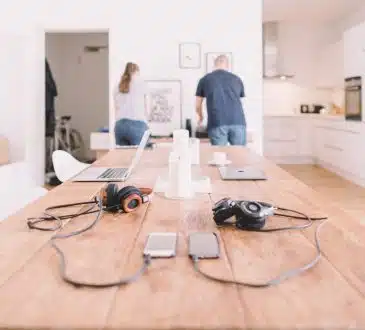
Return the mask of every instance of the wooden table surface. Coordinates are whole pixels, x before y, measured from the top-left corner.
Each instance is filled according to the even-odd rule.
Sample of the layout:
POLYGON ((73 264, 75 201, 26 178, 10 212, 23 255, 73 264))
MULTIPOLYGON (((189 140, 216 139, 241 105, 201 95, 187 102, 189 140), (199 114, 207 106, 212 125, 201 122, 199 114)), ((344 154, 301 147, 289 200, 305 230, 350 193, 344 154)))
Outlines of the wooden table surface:
MULTIPOLYGON (((153 201, 131 214, 105 214, 96 227, 82 235, 58 242, 68 258, 68 275, 83 281, 112 281, 135 272, 141 265, 141 256, 147 234, 157 231, 175 231, 179 233, 177 258, 153 260, 148 272, 137 281, 127 286, 102 289, 75 288, 61 281, 58 266, 58 257, 48 242, 53 232, 30 231, 26 225, 26 217, 39 215, 45 207, 57 204, 88 200, 94 196, 104 184, 100 183, 65 183, 50 191, 47 195, 0 223, 0 328, 125 329, 190 329, 301 328, 322 329, 365 328, 365 229, 360 220, 349 216, 344 210, 325 203, 320 195, 272 163, 244 148, 238 147, 221 148, 202 145, 201 173, 211 177, 213 188, 212 194, 200 194, 193 200, 168 200, 159 194, 154 194, 153 201), (315 257, 314 234, 317 223, 307 230, 270 233, 257 233, 215 228, 211 212, 212 202, 227 196, 234 198, 262 200, 317 216, 329 215, 329 221, 323 226, 320 237, 324 256, 314 269, 274 287, 256 289, 222 284, 207 280, 195 272, 187 255, 187 235, 195 231, 218 231, 223 256, 218 260, 202 260, 202 267, 206 272, 238 280, 264 281, 287 269, 299 266, 315 257), (264 182, 228 182, 220 180, 217 168, 205 166, 213 151, 224 149, 235 165, 254 165, 265 170, 270 179, 264 182)), ((167 166, 168 148, 145 151, 138 167, 127 183, 138 186, 153 185, 157 177, 167 166)), ((134 150, 116 150, 109 153, 95 164, 113 166, 128 165, 134 150)), ((93 221, 93 214, 69 221, 63 231, 71 231, 93 221)), ((286 225, 291 220, 271 218, 267 226, 286 225)))

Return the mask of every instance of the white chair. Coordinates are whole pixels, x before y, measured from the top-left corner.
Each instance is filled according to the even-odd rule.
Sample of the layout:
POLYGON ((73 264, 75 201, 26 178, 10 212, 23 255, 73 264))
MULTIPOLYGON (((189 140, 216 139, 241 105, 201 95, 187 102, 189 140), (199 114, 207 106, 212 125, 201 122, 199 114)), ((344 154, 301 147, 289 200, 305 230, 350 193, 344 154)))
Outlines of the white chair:
POLYGON ((74 176, 79 173, 91 164, 84 163, 79 161, 70 154, 62 150, 57 150, 53 152, 52 157, 53 166, 57 177, 61 182, 65 182, 74 176))

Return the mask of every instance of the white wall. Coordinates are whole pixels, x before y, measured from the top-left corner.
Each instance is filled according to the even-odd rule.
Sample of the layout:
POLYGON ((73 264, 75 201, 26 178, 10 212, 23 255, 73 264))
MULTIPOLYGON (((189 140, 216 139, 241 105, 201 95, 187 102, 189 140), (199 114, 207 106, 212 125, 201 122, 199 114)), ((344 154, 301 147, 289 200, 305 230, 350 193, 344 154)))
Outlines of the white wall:
POLYGON ((84 154, 88 159, 94 156, 90 149, 90 133, 95 131, 101 127, 108 126, 109 112, 109 88, 108 49, 102 49, 98 52, 90 53, 84 51, 84 46, 108 46, 108 33, 48 33, 46 37, 46 53, 58 90, 58 96, 55 103, 56 116, 72 115, 71 123, 73 128, 79 131, 83 139, 85 145, 84 154))
POLYGON ((325 45, 334 41, 337 39, 337 33, 331 29, 331 25, 314 24, 313 22, 304 22, 284 21, 279 23, 280 39, 280 48, 284 71, 289 74, 293 74, 295 77, 286 81, 274 80, 264 80, 264 114, 291 114, 299 111, 300 104, 310 104, 314 103, 325 104, 331 102, 332 98, 332 91, 324 89, 317 89, 317 76, 319 52, 325 45))
POLYGON ((25 139, 24 128, 25 118, 29 109, 29 105, 24 101, 22 96, 25 92, 26 82, 23 78, 22 72, 24 72, 26 63, 24 48, 24 38, 20 35, 10 35, 7 33, 0 33, 0 38, 2 45, 0 53, 0 75, 1 79, 0 90, 0 135, 4 136, 8 139, 10 147, 10 153, 9 157, 11 162, 24 160, 25 156, 25 139), (9 65, 9 63, 16 63, 16 65, 9 65))
POLYGON ((357 10, 355 11, 351 14, 347 16, 339 22, 336 22, 338 27, 340 28, 342 32, 345 30, 350 28, 356 25, 360 24, 365 21, 365 2, 364 5, 357 10))
MULTIPOLYGON (((27 68, 22 76, 25 81, 26 92, 23 99, 28 103, 26 157, 31 164, 38 182, 43 182, 44 154, 44 127, 43 123, 44 117, 44 39, 42 30, 58 30, 87 29, 92 30, 109 29, 109 62, 110 66, 109 77, 110 86, 115 86, 125 62, 131 60, 138 62, 147 78, 181 79, 183 84, 183 119, 194 116, 194 94, 197 80, 205 70, 179 70, 178 65, 178 43, 186 41, 194 41, 202 43, 202 51, 233 51, 235 72, 241 76, 245 83, 247 97, 245 101, 247 118, 249 128, 255 130, 255 147, 258 152, 262 152, 262 16, 262 1, 252 0, 240 0, 238 9, 236 0, 228 0, 223 3, 219 0, 201 1, 167 2, 163 0, 107 1, 90 0, 78 1, 65 0, 56 2, 15 0, 7 3, 1 12, 2 29, 23 34, 26 38, 23 49, 27 54, 27 68)), ((114 116, 110 116, 110 123, 114 122, 114 116)), ((10 107, 6 102, 0 106, 10 107)), ((110 94, 109 99, 111 108, 112 100, 110 94)), ((12 115, 12 122, 17 119, 12 115)), ((16 62, 11 63, 16 66, 16 62)))
POLYGON ((310 88, 304 87, 289 81, 268 81, 270 80, 264 82, 264 101, 263 106, 265 115, 283 115, 300 113, 300 104, 317 104, 326 105, 333 100, 333 92, 329 90, 322 90, 314 88, 310 88))

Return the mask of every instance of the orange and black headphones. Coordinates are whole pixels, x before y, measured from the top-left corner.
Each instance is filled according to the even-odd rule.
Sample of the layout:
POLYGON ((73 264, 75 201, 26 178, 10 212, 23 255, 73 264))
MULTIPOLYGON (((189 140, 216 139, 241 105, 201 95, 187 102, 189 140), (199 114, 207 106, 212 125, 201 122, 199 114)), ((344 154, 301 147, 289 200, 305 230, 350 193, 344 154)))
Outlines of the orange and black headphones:
POLYGON ((45 209, 43 216, 28 218, 27 220, 28 228, 46 231, 54 231, 63 227, 63 220, 71 219, 83 215, 95 213, 99 213, 99 219, 102 211, 115 213, 119 211, 126 213, 130 213, 139 208, 142 204, 150 202, 152 198, 152 194, 153 190, 150 188, 137 188, 133 186, 126 186, 120 189, 118 188, 117 184, 109 183, 100 190, 99 196, 96 196, 93 201, 78 202, 69 204, 64 204, 51 206, 45 209), (59 209, 66 209, 69 207, 80 206, 83 205, 90 205, 90 207, 77 213, 57 215, 52 214, 52 211, 59 209), (50 227, 43 227, 38 225, 39 223, 56 221, 56 226, 50 227), (98 210, 94 209, 96 205, 98 205, 98 210))
POLYGON ((126 186, 120 189, 118 188, 117 184, 110 183, 101 189, 100 194, 103 206, 110 212, 115 212, 122 211, 128 213, 135 211, 141 204, 151 201, 152 189, 148 188, 137 188, 133 186, 126 186))

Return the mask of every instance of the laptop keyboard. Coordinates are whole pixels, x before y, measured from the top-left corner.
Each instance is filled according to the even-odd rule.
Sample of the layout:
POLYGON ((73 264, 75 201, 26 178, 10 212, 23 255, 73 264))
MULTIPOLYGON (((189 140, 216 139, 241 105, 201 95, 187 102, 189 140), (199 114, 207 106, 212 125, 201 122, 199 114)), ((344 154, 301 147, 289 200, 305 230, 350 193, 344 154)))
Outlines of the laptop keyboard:
POLYGON ((122 178, 126 171, 126 169, 124 168, 110 168, 103 172, 98 178, 101 179, 105 178, 109 179, 113 179, 115 178, 117 179, 122 178))

